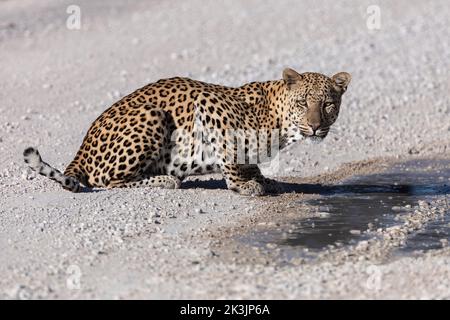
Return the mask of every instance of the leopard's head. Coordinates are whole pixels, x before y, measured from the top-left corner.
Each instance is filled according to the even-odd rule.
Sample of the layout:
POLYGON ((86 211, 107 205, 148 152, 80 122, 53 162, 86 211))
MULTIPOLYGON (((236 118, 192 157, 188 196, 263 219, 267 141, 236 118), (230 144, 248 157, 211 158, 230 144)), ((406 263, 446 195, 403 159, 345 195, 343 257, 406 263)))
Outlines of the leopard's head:
POLYGON ((285 69, 283 73, 283 78, 287 87, 287 104, 288 102, 287 116, 291 125, 298 129, 304 137, 312 137, 316 139, 321 139, 325 138, 329 131, 331 126, 336 120, 340 111, 341 98, 347 87, 351 79, 351 75, 345 72, 341 72, 336 74, 330 78, 322 74, 309 72, 300 74, 291 69, 285 69))

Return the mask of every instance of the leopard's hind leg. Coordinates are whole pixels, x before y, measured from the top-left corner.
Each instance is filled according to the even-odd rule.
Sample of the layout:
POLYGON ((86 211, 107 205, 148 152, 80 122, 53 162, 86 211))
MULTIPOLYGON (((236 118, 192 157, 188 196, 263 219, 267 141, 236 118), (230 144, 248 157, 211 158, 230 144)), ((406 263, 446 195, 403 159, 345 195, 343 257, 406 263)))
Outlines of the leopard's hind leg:
POLYGON ((153 176, 149 176, 126 181, 124 180, 115 180, 111 181, 109 187, 114 188, 114 187, 121 188, 146 187, 160 188, 167 189, 176 189, 180 188, 181 184, 181 180, 175 176, 167 175, 155 175, 153 176))
POLYGON ((164 111, 158 108, 152 108, 148 111, 146 120, 137 124, 128 123, 123 130, 125 141, 123 144, 124 150, 117 149, 116 161, 113 166, 113 173, 105 184, 107 188, 157 187, 171 189, 180 188, 181 182, 178 177, 171 175, 165 175, 161 163, 168 157, 167 150, 171 144, 169 131, 168 127, 169 123, 164 111))

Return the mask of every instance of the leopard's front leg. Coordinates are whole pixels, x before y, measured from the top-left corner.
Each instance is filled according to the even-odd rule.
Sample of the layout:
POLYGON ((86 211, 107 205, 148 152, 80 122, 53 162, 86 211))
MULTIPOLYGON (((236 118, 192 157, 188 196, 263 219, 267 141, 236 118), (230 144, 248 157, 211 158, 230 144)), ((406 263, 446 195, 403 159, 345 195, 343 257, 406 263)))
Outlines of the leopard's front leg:
POLYGON ((250 172, 246 170, 248 169, 249 165, 237 164, 226 164, 222 166, 222 173, 226 181, 228 189, 235 191, 242 195, 251 196, 261 196, 265 194, 265 190, 263 184, 252 178, 250 172))
POLYGON ((253 165, 248 165, 245 167, 244 174, 245 175, 247 179, 251 179, 256 181, 263 185, 264 189, 266 193, 281 193, 284 191, 283 188, 279 182, 273 179, 268 178, 264 177, 259 168, 256 164, 251 164, 253 165))

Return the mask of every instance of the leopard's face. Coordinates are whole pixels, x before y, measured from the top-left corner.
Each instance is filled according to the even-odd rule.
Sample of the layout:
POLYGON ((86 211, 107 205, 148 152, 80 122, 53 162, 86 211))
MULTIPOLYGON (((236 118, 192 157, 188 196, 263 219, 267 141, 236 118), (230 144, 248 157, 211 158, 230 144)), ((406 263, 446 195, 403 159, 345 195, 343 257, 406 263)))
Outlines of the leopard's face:
POLYGON ((347 87, 351 79, 350 74, 343 72, 337 74, 330 78, 324 75, 316 73, 307 73, 299 74, 291 69, 285 69, 283 76, 288 88, 288 118, 292 126, 298 129, 301 134, 305 137, 310 137, 316 139, 322 139, 326 137, 332 125, 338 117, 341 103, 341 98, 347 87))

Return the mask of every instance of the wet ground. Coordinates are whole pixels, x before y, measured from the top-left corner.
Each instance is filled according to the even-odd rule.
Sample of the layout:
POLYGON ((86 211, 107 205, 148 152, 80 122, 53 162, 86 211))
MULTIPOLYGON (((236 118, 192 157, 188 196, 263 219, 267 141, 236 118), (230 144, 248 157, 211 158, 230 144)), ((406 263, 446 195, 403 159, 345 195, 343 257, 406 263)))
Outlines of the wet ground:
MULTIPOLYGON (((306 202, 309 208, 316 213, 312 218, 293 220, 286 224, 272 229, 254 232, 241 238, 243 242, 259 247, 271 247, 276 246, 284 257, 311 256, 324 249, 331 247, 340 247, 356 243, 374 236, 366 231, 389 227, 399 224, 399 215, 411 211, 418 201, 429 201, 438 197, 450 197, 450 160, 416 160, 393 165, 381 173, 357 176, 345 180, 336 185, 322 186, 309 186, 307 192, 315 192, 321 195, 317 198, 306 202)), ((442 248, 450 238, 450 206, 443 217, 425 224, 420 230, 410 235, 405 244, 397 250, 397 254, 410 254, 416 251, 442 248)))

